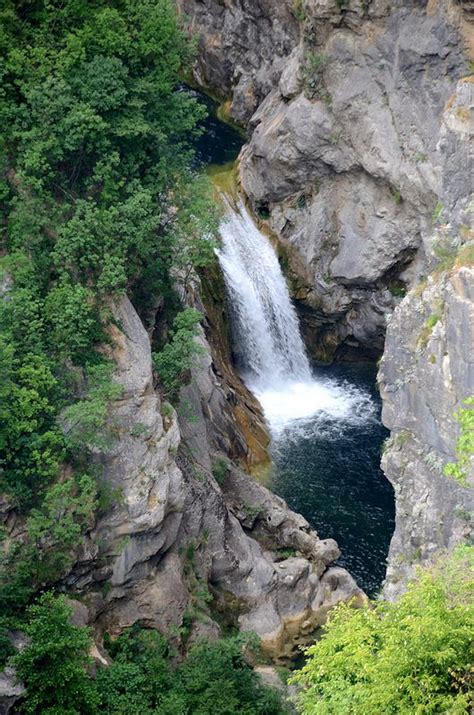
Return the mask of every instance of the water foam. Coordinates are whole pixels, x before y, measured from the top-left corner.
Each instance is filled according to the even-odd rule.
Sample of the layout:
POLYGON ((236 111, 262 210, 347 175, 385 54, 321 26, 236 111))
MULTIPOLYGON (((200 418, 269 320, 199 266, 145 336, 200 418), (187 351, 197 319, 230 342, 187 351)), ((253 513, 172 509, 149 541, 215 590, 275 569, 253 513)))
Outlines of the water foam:
POLYGON ((375 407, 369 394, 344 382, 313 377, 300 333, 297 315, 291 301, 288 289, 275 252, 268 238, 259 230, 242 202, 235 208, 227 205, 227 215, 221 227, 222 245, 217 254, 223 271, 229 298, 234 351, 237 364, 247 385, 260 401, 267 421, 274 437, 291 432, 318 433, 322 431, 334 433, 344 424, 357 424, 375 418, 375 407))
POLYGON ((368 393, 347 383, 340 383, 335 380, 312 379, 308 382, 290 382, 278 385, 271 389, 261 390, 249 382, 249 386, 261 403, 267 421, 274 437, 280 437, 284 432, 287 437, 290 432, 300 436, 307 436, 312 433, 324 434, 329 438, 339 438, 341 429, 345 426, 356 426, 376 419, 376 409, 372 399, 368 393))

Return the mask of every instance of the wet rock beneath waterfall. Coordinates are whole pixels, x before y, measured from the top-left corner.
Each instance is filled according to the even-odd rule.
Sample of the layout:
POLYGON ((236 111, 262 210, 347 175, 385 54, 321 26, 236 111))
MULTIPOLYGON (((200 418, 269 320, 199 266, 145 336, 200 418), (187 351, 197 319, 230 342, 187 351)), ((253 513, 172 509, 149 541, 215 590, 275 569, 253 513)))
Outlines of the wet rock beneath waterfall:
POLYGON ((355 606, 362 604, 366 597, 352 578, 344 569, 330 568, 320 580, 312 570, 307 560, 299 558, 290 558, 278 564, 278 579, 268 598, 254 609, 238 618, 241 629, 258 633, 260 638, 262 650, 276 661, 286 662, 293 657, 299 646, 313 641, 315 631, 325 623, 329 610, 341 601, 349 601, 355 606))
POLYGON ((223 490, 226 504, 242 523, 246 526, 249 513, 253 515, 253 519, 250 525, 255 535, 265 544, 265 539, 271 538, 275 549, 293 549, 311 560, 315 569, 321 576, 328 564, 340 557, 340 551, 335 541, 331 539, 320 540, 315 532, 310 526, 304 517, 291 511, 283 500, 264 487, 237 470, 231 468, 223 485, 223 490))

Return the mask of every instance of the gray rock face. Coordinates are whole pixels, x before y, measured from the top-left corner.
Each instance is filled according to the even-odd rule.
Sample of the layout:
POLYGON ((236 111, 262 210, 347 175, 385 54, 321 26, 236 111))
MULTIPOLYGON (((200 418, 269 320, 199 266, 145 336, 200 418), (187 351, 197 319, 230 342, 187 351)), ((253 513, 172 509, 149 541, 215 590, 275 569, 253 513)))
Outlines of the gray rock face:
MULTIPOLYGON (((153 386, 149 338, 130 301, 125 297, 111 306, 116 324, 110 328, 112 343, 111 356, 117 365, 114 378, 123 387, 121 397, 110 405, 109 423, 113 438, 107 449, 95 455, 102 469, 102 478, 110 495, 111 504, 90 535, 88 547, 68 579, 68 584, 76 590, 89 593, 89 612, 92 620, 114 623, 121 628, 134 622, 129 609, 141 614, 138 618, 154 622, 162 616, 160 599, 153 600, 150 594, 156 592, 155 583, 146 580, 159 565, 160 561, 175 542, 182 517, 185 498, 183 479, 175 460, 180 438, 176 412, 169 406, 163 406, 153 386)), ((170 573, 167 586, 172 583, 172 562, 165 567, 170 573)))
POLYGON ((465 71, 465 61, 460 51, 459 24, 442 5, 439 12, 428 16, 423 9, 393 8, 387 18, 363 18, 354 32, 344 27, 323 27, 315 45, 300 51, 300 56, 310 53, 322 59, 318 95, 310 100, 302 93, 289 100, 278 87, 266 99, 250 123, 255 129, 240 158, 241 184, 255 206, 265 205, 270 211, 270 226, 289 249, 291 269, 305 288, 295 296, 332 324, 330 339, 314 345, 315 356, 328 360, 339 343, 381 348, 373 337, 384 333, 384 314, 392 310, 396 302, 386 291, 398 280, 405 284, 412 277, 404 273, 429 229, 431 213, 442 191, 438 140, 443 106, 455 89, 455 82, 465 71), (359 286, 364 285, 366 294, 361 301, 359 286))
MULTIPOLYGON (((115 438, 108 449, 96 453, 112 502, 89 535, 84 550, 65 583, 82 597, 76 617, 94 624, 99 636, 104 630, 116 633, 138 621, 160 630, 172 638, 185 620, 194 620, 189 642, 203 636, 216 637, 221 629, 213 617, 216 609, 241 629, 257 631, 268 654, 275 659, 287 657, 308 634, 324 621, 328 609, 340 600, 364 598, 362 593, 348 573, 329 564, 340 555, 335 541, 321 541, 303 518, 291 512, 285 503, 228 462, 218 484, 212 472, 217 459, 223 460, 226 446, 231 456, 238 425, 232 425, 233 407, 227 400, 230 388, 222 376, 218 378, 208 342, 202 334, 199 338, 202 350, 192 370, 191 384, 183 388, 178 412, 161 401, 152 384, 150 339, 129 300, 125 297, 112 305, 116 325, 111 328, 111 356, 116 362, 115 380, 123 386, 122 397, 111 403, 109 419, 115 438), (283 561, 279 550, 290 547, 296 556, 283 561)), ((94 657, 104 658, 99 648, 94 657)))
POLYGON ((212 471, 217 459, 223 457, 211 450, 217 446, 212 434, 214 430, 214 411, 209 411, 209 398, 220 402, 222 414, 216 425, 224 425, 229 407, 224 403, 225 392, 219 387, 206 340, 202 336, 199 341, 206 350, 192 371, 192 382, 182 390, 182 403, 192 409, 179 412, 181 433, 186 447, 178 459, 188 488, 183 520, 177 542, 182 551, 195 544, 192 566, 196 580, 208 583, 214 598, 214 607, 242 629, 256 632, 261 637, 262 647, 271 658, 285 660, 325 619, 330 606, 342 600, 363 599, 363 594, 347 571, 329 566, 341 553, 333 540, 320 540, 303 517, 290 511, 285 502, 229 463, 217 483, 212 471), (295 553, 295 557, 283 559, 279 552, 286 549, 295 553))
POLYGON ((468 170, 463 182, 462 176, 472 160, 470 141, 474 132, 472 82, 461 80, 442 117, 438 148, 442 158, 439 214, 434 230, 423 240, 429 275, 411 291, 396 310, 389 321, 384 354, 379 375, 383 406, 382 419, 393 434, 382 461, 384 471, 394 486, 396 498, 396 527, 390 550, 385 591, 388 598, 396 597, 403 589, 416 564, 427 561, 440 549, 450 549, 460 542, 472 538, 474 498, 471 487, 464 487, 442 473, 445 463, 456 461, 455 449, 459 431, 454 415, 465 399, 474 394, 474 272, 472 268, 473 237, 472 230, 472 183, 468 170), (460 162, 456 171, 452 160, 460 162))
MULTIPOLYGON (((412 261, 431 232, 431 215, 448 182, 454 204, 468 192, 459 167, 467 162, 466 146, 457 146, 449 129, 440 122, 443 109, 467 69, 464 51, 470 36, 469 13, 447 0, 422 6, 408 1, 398 3, 349 1, 341 8, 335 0, 254 3, 232 0, 217 8, 212 1, 184 0, 178 5, 186 12, 190 27, 201 39, 196 78, 231 98, 231 113, 249 125, 250 137, 240 156, 241 185, 255 208, 269 211, 268 226, 284 245, 310 351, 323 362, 361 349, 369 354, 382 349, 385 315, 393 310, 400 287, 411 284, 420 266, 412 261), (252 102, 245 104, 243 88, 252 87, 252 102), (218 72, 214 60, 219 56, 226 73, 218 72), (242 105, 255 110, 253 116, 241 111, 242 105), (310 336, 318 326, 318 338, 310 336)), ((460 122, 461 113, 454 104, 450 122, 460 122)))
POLYGON ((396 597, 403 588, 415 564, 429 560, 440 549, 452 547, 472 535, 474 468, 472 464, 471 488, 461 486, 453 479, 442 474, 445 463, 456 461, 455 447, 459 431, 453 415, 465 399, 474 393, 474 269, 462 266, 451 273, 431 276, 424 290, 412 291, 396 310, 389 323, 385 350, 379 374, 379 382, 383 399, 383 420, 392 434, 381 465, 394 487, 396 496, 396 530, 391 543, 385 593, 388 598, 396 597))
POLYGON ((15 703, 25 694, 25 687, 17 678, 15 669, 11 667, 7 666, 0 673, 0 715, 9 715, 13 710, 15 703))
POLYGON ((199 59, 194 71, 196 81, 223 96, 233 93, 232 115, 235 120, 245 124, 281 74, 285 59, 298 41, 299 30, 298 23, 291 10, 291 3, 268 0, 239 0, 224 3, 219 0, 206 0, 199 2, 192 0, 177 0, 177 7, 186 19, 190 32, 199 37, 199 59))

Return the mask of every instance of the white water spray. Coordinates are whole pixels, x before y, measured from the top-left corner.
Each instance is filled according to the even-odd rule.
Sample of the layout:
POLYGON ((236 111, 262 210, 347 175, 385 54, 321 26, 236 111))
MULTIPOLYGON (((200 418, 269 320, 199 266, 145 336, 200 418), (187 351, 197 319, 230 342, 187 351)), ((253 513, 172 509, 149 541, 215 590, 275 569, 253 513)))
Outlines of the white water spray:
POLYGON ((243 203, 239 202, 235 209, 227 203, 227 215, 221 226, 222 246, 217 253, 223 271, 229 298, 235 360, 245 382, 261 403, 267 420, 274 433, 278 433, 290 424, 304 429, 319 415, 325 419, 351 421, 373 415, 374 409, 370 396, 354 388, 350 389, 334 380, 317 380, 313 378, 300 333, 296 312, 291 302, 288 289, 274 250, 268 239, 257 227, 243 203))

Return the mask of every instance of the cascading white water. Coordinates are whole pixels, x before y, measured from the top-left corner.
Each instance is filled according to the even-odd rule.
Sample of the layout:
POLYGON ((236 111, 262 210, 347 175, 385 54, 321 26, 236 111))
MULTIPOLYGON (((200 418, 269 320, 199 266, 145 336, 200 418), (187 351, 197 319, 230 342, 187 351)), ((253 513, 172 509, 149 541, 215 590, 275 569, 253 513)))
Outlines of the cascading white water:
POLYGON ((336 420, 360 419, 362 413, 374 412, 370 396, 331 380, 317 380, 313 378, 300 333, 296 312, 291 302, 288 289, 273 247, 265 235, 259 230, 243 203, 239 202, 235 209, 226 201, 227 213, 220 230, 222 245, 217 254, 223 271, 229 298, 234 352, 237 364, 247 385, 257 395, 272 430, 276 433, 295 421, 301 426, 319 413, 336 420))
POLYGON ((241 201, 236 212, 228 205, 228 219, 221 225, 222 249, 218 253, 230 298, 234 343, 241 369, 247 380, 260 388, 272 386, 290 379, 305 381, 311 379, 311 371, 299 330, 298 320, 274 250, 267 238, 259 230, 241 201))

